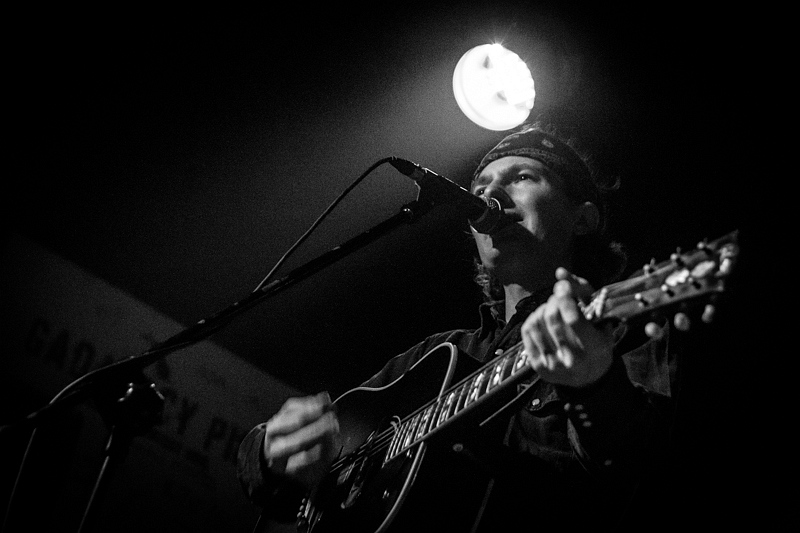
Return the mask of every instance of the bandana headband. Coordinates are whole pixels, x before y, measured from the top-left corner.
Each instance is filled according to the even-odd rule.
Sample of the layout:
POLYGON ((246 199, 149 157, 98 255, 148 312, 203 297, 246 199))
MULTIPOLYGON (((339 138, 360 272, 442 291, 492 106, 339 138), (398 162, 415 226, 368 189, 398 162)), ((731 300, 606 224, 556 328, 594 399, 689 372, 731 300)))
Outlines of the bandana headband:
POLYGON ((473 181, 489 163, 504 157, 513 156, 522 156, 538 160, 554 172, 563 177, 570 195, 580 200, 586 200, 595 201, 597 194, 596 187, 591 177, 590 171, 578 153, 565 143, 554 136, 534 128, 532 128, 508 135, 486 154, 478 166, 473 177, 473 181))

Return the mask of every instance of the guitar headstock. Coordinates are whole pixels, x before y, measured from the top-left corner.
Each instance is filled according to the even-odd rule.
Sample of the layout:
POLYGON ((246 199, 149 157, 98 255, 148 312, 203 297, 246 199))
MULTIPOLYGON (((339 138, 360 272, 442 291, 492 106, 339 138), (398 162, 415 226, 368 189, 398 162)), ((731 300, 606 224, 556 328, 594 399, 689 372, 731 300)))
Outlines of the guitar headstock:
POLYGON ((584 307, 584 314, 591 320, 614 319, 627 322, 634 318, 653 316, 675 310, 674 323, 678 329, 689 329, 688 317, 681 311, 682 307, 692 305, 704 305, 702 319, 709 323, 713 317, 713 303, 717 296, 725 291, 725 281, 733 272, 739 252, 738 232, 735 231, 711 242, 703 241, 692 251, 683 254, 679 249, 667 260, 660 263, 653 261, 642 269, 641 274, 626 280, 609 285, 596 292, 589 304, 584 307))

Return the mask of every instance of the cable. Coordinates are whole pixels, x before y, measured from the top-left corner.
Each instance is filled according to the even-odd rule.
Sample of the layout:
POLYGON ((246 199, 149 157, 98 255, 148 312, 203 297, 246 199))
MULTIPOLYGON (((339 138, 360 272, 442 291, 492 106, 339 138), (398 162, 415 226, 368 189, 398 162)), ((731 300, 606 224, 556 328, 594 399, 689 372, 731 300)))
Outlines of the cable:
POLYGON ((386 157, 374 163, 338 196, 323 212, 312 224, 306 231, 284 254, 261 282, 256 287, 253 292, 259 291, 273 276, 279 268, 292 253, 298 248, 300 244, 306 240, 319 225, 344 198, 354 188, 379 166, 387 163, 395 159, 394 157, 386 157))

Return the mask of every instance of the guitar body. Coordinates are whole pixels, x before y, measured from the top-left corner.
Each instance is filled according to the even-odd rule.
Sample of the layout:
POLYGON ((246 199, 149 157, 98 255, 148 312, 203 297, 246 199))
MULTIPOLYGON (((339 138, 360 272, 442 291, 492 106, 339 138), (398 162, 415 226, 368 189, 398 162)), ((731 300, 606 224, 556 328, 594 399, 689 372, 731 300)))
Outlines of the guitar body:
POLYGON ((384 388, 355 388, 335 400, 343 443, 340 459, 314 494, 305 500, 298 521, 298 530, 316 533, 408 531, 409 527, 429 527, 440 521, 453 526, 453 513, 447 512, 448 501, 459 502, 461 519, 471 520, 464 516, 463 509, 477 509, 486 487, 457 455, 437 442, 421 442, 385 463, 387 436, 393 434, 398 422, 419 407, 424 399, 440 395, 469 364, 463 356, 460 369, 457 349, 452 344, 444 343, 426 354, 403 376, 384 388), (428 456, 436 467, 421 470, 420 466, 428 456), (423 505, 427 512, 420 515, 414 510, 423 505), (414 516, 417 521, 409 526, 405 518, 414 516), (436 472, 447 471, 446 480, 436 472), (419 516, 424 516, 426 524, 419 524, 419 516), (460 490, 468 485, 474 489, 460 490))

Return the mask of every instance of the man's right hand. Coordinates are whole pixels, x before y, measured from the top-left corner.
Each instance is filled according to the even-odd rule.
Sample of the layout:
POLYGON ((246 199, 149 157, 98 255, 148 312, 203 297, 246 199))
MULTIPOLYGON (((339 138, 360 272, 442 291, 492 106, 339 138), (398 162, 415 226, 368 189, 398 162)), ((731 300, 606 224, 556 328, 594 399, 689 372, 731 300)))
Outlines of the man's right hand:
POLYGON ((339 452, 339 425, 334 406, 328 394, 324 392, 314 396, 288 399, 281 408, 267 423, 263 451, 267 464, 273 471, 287 476, 299 482, 308 490, 314 489, 323 479, 339 452))

